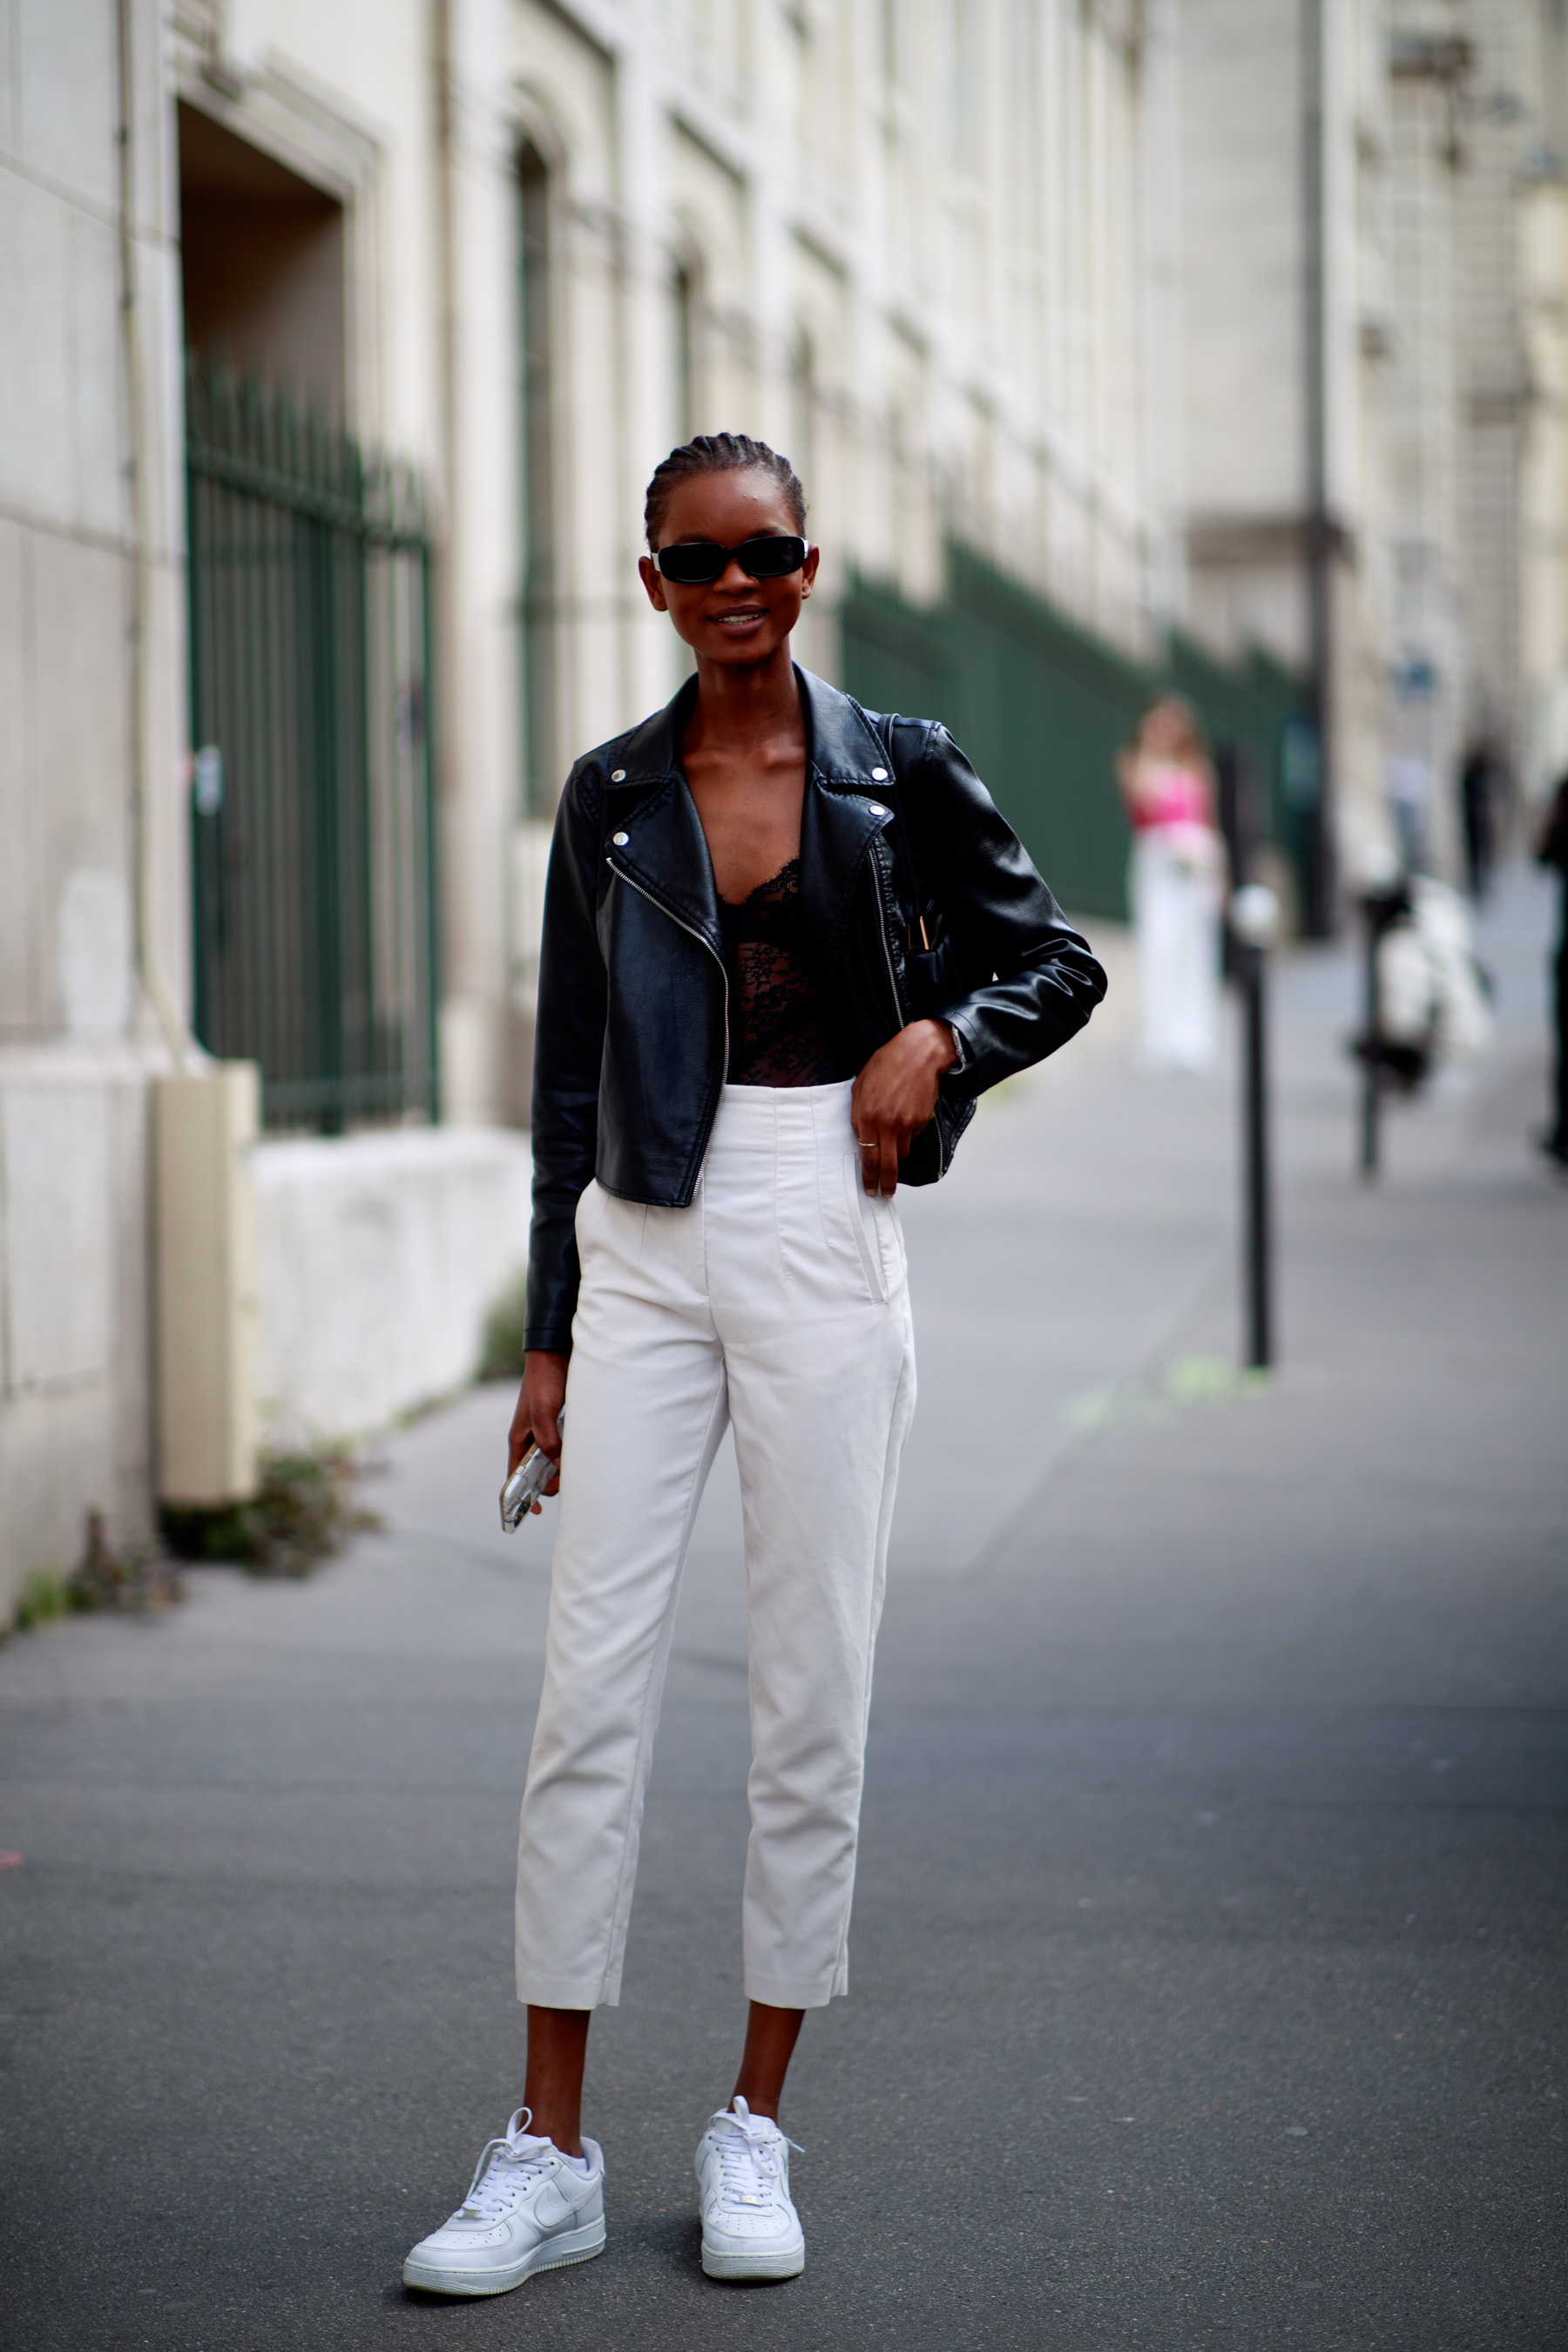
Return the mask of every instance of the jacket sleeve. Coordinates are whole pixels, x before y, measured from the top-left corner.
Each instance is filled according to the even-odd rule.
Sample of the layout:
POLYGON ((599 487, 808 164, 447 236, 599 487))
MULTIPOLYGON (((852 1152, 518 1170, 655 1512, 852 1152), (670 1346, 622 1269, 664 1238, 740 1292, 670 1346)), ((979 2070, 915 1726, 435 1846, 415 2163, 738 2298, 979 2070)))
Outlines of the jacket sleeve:
POLYGON ((961 1041, 962 1066, 942 1079, 943 1089, 958 1099, 973 1098, 1005 1078, 1043 1059, 1080 1031, 1106 992, 1107 976, 1082 937, 1068 926, 1058 903, 968 761, 943 726, 923 727, 924 743, 910 772, 908 798, 921 869, 938 891, 968 988, 943 1011, 961 1041))
POLYGON ((574 1227, 577 1204, 595 1171, 597 1144, 599 1087, 607 1007, 606 977, 595 922, 603 787, 593 769, 574 771, 561 799, 548 865, 543 919, 532 1090, 533 1202, 526 1299, 525 1348, 568 1353, 581 1275, 574 1227))

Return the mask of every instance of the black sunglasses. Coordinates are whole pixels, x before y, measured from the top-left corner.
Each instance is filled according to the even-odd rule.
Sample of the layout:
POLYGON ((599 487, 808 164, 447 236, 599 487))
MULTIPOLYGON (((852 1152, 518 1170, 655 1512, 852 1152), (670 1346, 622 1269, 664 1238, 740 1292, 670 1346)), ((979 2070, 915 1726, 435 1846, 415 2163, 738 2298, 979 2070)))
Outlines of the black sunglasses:
POLYGON ((735 547, 725 547, 707 541, 677 544, 658 550, 652 559, 662 576, 679 584, 711 584, 721 578, 732 557, 751 578, 761 580, 782 577, 803 568, 807 551, 807 541, 797 535, 768 535, 753 538, 735 547))

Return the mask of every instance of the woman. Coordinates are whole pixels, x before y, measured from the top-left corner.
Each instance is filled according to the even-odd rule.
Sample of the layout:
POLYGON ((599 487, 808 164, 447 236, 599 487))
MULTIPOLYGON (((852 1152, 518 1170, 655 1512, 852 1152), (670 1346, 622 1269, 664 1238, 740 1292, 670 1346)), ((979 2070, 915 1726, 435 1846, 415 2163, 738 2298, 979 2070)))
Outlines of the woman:
POLYGON ((1143 717, 1135 744, 1120 761, 1119 780, 1133 830, 1131 895, 1140 960, 1143 1061, 1152 1070, 1197 1072, 1211 1066, 1217 1048, 1220 981, 1220 918, 1223 903, 1224 849, 1213 822, 1213 775, 1194 713, 1185 702, 1170 696, 1155 703, 1143 717))
POLYGON ((753 1755, 742 1923, 749 2017, 737 2083, 698 2147, 705 2271, 721 2278, 784 2278, 805 2260, 776 2113, 803 2013, 843 1990, 874 1637, 881 1604, 895 1474, 914 1401, 914 1370, 896 1184, 939 1175, 979 1092, 1070 1037, 1103 993, 1104 978, 944 730, 880 719, 791 663, 790 636, 818 572, 800 486, 787 462, 748 436, 721 434, 672 451, 648 488, 644 588, 696 656, 696 673, 666 709, 575 764, 559 810, 545 900, 533 1109, 535 1174, 524 1380, 510 1437, 513 1466, 532 1433, 560 1469, 546 1670, 521 1815, 517 1898, 518 1995, 529 2006, 525 2104, 483 2154, 465 2206, 409 2256, 407 2283, 456 2294, 504 2292, 537 2269, 585 2259, 604 2246, 603 2154, 579 2129, 590 2012, 617 2000, 643 1804, 683 1557, 710 1465, 732 1424, 744 1505, 753 1755))

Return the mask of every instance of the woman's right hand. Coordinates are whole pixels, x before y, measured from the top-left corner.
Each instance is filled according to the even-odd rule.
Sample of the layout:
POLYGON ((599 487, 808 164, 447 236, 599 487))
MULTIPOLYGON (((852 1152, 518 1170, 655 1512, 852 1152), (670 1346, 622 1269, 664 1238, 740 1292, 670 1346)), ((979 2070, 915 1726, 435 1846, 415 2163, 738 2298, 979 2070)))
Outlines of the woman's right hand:
MULTIPOLYGON (((559 1466, 562 1448, 560 1417, 565 1395, 569 1359, 564 1353, 531 1349, 526 1356, 524 1374, 509 1435, 508 1476, 518 1467, 531 1436, 545 1454, 559 1466)), ((559 1467, 542 1490, 547 1496, 559 1492, 559 1467)))

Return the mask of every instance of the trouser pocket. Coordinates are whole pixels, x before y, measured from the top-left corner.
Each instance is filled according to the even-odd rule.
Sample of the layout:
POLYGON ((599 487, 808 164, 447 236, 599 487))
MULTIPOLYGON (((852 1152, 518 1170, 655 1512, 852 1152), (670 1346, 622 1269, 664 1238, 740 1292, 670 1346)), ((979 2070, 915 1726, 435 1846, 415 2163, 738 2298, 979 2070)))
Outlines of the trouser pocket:
POLYGON ((868 1195, 863 1183, 858 1155, 846 1155, 841 1163, 840 1206, 847 1237, 870 1299, 883 1305, 895 1294, 904 1279, 905 1266, 900 1226, 893 1202, 879 1193, 868 1195))

